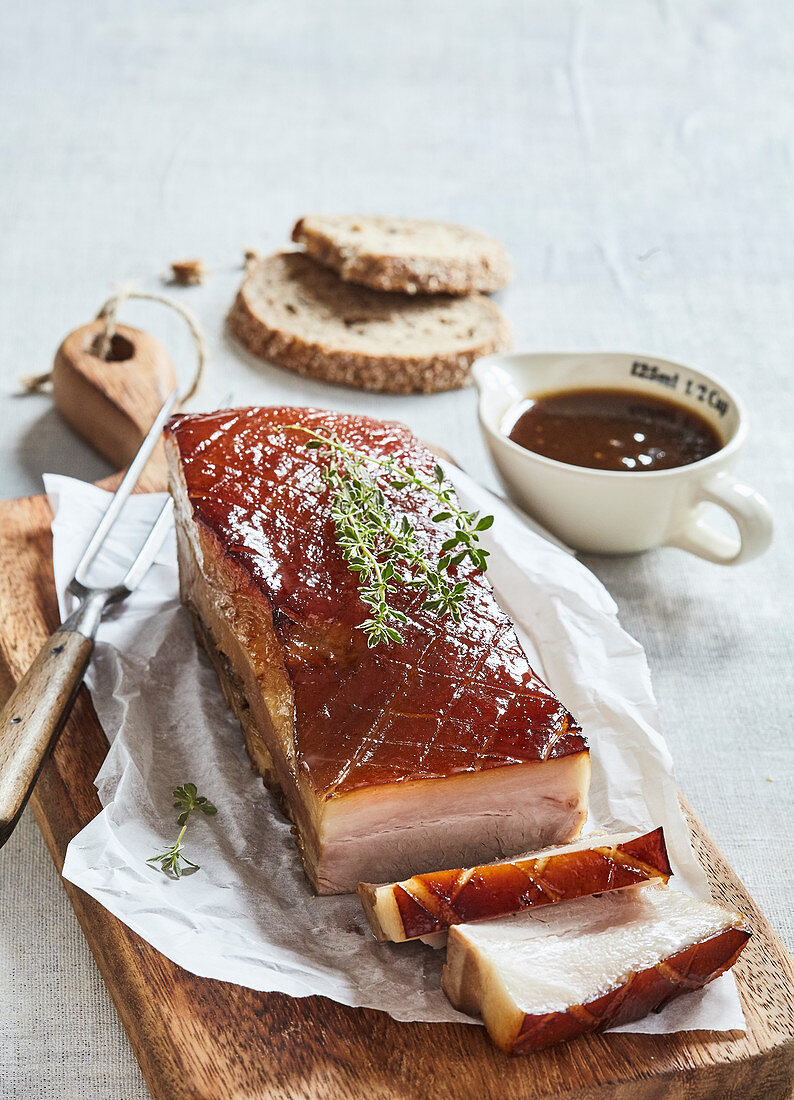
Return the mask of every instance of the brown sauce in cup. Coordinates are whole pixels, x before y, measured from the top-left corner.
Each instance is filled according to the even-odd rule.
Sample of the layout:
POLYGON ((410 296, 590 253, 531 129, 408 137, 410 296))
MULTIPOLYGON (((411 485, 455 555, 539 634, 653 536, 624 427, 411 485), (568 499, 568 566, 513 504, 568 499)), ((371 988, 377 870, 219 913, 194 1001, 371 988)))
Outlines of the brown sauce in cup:
POLYGON ((670 469, 694 463, 720 450, 724 443, 715 428, 700 414, 672 401, 643 393, 615 388, 593 388, 554 392, 529 399, 523 404, 508 434, 512 441, 533 452, 567 464, 609 471, 649 471, 670 469))

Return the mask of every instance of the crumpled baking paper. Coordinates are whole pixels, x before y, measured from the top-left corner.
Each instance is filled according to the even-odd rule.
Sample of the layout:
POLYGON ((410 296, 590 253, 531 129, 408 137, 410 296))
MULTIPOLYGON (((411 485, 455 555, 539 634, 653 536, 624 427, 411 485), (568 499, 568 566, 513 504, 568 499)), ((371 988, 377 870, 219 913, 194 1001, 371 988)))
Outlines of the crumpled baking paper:
MULTIPOLYGON (((315 898, 304 878, 289 825, 250 766, 237 721, 226 708, 215 673, 195 641, 189 615, 179 604, 175 538, 172 532, 137 592, 106 614, 87 679, 97 714, 112 746, 95 782, 103 809, 69 844, 63 874, 170 959, 197 975, 295 996, 322 995, 348 1005, 381 1009, 399 1020, 475 1022, 452 1009, 439 987, 443 953, 420 944, 379 945, 370 934, 356 895, 315 898), (172 790, 189 780, 218 807, 217 817, 192 814, 185 839, 185 852, 201 869, 174 881, 145 861, 177 839, 172 790)), ((679 888, 708 899, 708 887, 693 854, 678 802, 670 757, 661 733, 643 649, 618 626, 615 604, 597 579, 574 558, 527 528, 508 506, 451 466, 446 470, 466 505, 495 515, 496 523, 483 541, 490 551, 489 574, 500 603, 512 616, 532 664, 579 719, 591 743, 593 773, 588 829, 664 826, 679 888)), ((54 573, 62 615, 72 608, 65 589, 74 567, 107 502, 108 494, 93 486, 54 474, 44 478, 53 509, 54 573)), ((728 973, 700 992, 677 999, 661 1013, 621 1029, 645 1032, 744 1027, 734 980, 728 973)), ((98 580, 119 578, 132 560, 162 502, 162 494, 132 496, 94 568, 98 580)))

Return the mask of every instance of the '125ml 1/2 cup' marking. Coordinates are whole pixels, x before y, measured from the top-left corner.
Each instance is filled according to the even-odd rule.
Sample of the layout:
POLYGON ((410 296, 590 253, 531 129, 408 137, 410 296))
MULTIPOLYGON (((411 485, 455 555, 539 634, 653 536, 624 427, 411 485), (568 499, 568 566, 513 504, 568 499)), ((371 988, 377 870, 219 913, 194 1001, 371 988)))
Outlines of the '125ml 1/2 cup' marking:
MULTIPOLYGON (((720 418, 724 417, 729 407, 729 403, 717 388, 709 388, 706 384, 687 379, 684 386, 683 394, 707 405, 718 413, 720 418)), ((656 365, 634 360, 631 369, 630 374, 645 380, 652 381, 669 389, 677 390, 680 378, 679 372, 673 373, 662 370, 656 365)))

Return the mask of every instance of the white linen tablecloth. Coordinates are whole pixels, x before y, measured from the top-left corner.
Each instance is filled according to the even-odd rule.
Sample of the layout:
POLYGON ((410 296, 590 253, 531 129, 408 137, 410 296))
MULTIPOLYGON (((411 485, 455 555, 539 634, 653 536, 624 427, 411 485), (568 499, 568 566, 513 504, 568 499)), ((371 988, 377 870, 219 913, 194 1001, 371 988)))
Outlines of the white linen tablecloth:
MULTIPOLYGON (((763 559, 731 571, 669 549, 629 559, 586 558, 620 605, 623 625, 646 647, 666 733, 684 791, 789 948, 794 941, 791 895, 791 796, 792 395, 790 350, 794 342, 794 229, 791 179, 794 25, 790 4, 658 0, 580 2, 412 0, 388 8, 364 2, 265 4, 252 0, 63 4, 6 4, 0 15, 0 193, 4 215, 0 232, 0 494, 38 493, 44 469, 94 479, 108 470, 63 427, 46 396, 19 398, 17 376, 44 371, 65 332, 90 319, 115 283, 132 278, 152 290, 171 259, 202 255, 213 272, 204 287, 173 291, 200 314, 214 355, 202 403, 309 403, 402 418, 490 486, 496 485, 476 426, 474 393, 395 399, 322 386, 260 364, 237 350, 222 330, 244 247, 277 248, 299 215, 314 210, 413 214, 471 223, 504 238, 516 260, 516 281, 500 298, 521 348, 639 350, 692 363, 724 377, 750 408, 751 438, 737 472, 770 499, 778 522, 775 546, 763 559)), ((28 814, 0 856, 0 1098, 137 1100, 147 1095, 137 1064, 34 824, 28 814)), ((179 323, 153 305, 134 303, 121 318, 156 333, 172 348, 184 378, 192 371, 192 352, 179 323)))

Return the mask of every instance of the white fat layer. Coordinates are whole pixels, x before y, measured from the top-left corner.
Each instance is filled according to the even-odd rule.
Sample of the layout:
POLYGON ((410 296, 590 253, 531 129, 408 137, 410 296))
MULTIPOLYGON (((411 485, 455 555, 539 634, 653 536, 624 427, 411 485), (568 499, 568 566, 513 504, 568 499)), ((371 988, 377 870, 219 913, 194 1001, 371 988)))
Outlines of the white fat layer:
POLYGON ((359 881, 403 880, 415 874, 482 863, 505 858, 534 847, 565 842, 579 832, 586 814, 590 756, 584 752, 555 760, 511 766, 429 780, 390 784, 331 799, 326 805, 321 828, 321 881, 341 890, 354 890, 359 881))
POLYGON ((741 922, 739 916, 661 885, 644 886, 577 900, 482 923, 456 926, 456 935, 464 942, 457 948, 473 952, 488 981, 496 983, 521 1012, 532 1015, 562 1011, 573 1005, 586 1004, 625 983, 634 972, 650 968, 680 951, 741 922))

